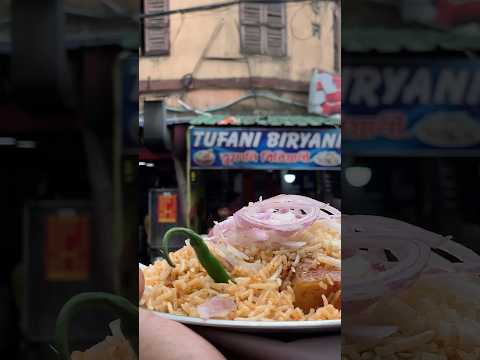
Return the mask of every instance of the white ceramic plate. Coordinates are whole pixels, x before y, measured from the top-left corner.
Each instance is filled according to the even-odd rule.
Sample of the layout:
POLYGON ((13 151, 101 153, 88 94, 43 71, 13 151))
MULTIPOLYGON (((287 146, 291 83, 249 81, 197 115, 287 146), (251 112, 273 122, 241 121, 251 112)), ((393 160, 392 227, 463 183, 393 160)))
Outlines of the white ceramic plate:
POLYGON ((301 321, 272 321, 222 320, 218 320, 214 319, 206 320, 199 318, 176 315, 158 312, 154 312, 156 315, 173 320, 177 321, 186 325, 202 326, 226 329, 235 331, 246 332, 286 333, 290 332, 325 333, 340 332, 341 324, 341 320, 323 320, 301 321))

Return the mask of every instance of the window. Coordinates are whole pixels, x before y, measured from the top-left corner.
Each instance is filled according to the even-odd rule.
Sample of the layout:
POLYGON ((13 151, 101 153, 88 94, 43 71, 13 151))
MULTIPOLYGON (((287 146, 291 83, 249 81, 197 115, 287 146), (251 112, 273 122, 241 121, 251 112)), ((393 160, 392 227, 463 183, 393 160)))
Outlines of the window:
MULTIPOLYGON (((143 24, 143 51, 144 55, 168 55, 170 51, 170 32, 169 15, 165 16, 157 16, 145 18, 143 24)), ((143 9, 145 14, 151 14, 157 12, 168 11, 169 7, 169 0, 143 0, 143 9)))
POLYGON ((275 3, 271 4, 251 3, 247 3, 240 4, 241 45, 241 51, 245 54, 255 54, 275 56, 284 56, 287 54, 286 15, 285 3, 275 3))

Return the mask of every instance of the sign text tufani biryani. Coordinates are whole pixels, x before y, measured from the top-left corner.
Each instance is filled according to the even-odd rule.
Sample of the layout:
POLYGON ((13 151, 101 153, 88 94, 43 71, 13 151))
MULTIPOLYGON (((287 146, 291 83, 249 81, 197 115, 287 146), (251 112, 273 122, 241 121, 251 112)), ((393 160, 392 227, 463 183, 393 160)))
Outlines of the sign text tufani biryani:
POLYGON ((339 129, 332 128, 328 129, 293 129, 227 128, 195 127, 190 129, 190 160, 192 168, 240 168, 263 169, 339 169, 341 162, 341 133, 339 129))
POLYGON ((341 276, 340 211, 326 204, 303 196, 293 195, 280 195, 269 199, 249 204, 224 221, 215 224, 209 235, 203 238, 189 229, 175 228, 168 231, 165 235, 163 244, 166 257, 143 269, 145 280, 145 289, 139 305, 152 310, 184 316, 230 320, 270 320, 280 321, 341 319, 341 276), (189 238, 182 249, 168 254, 168 239, 174 234, 182 234, 189 238))

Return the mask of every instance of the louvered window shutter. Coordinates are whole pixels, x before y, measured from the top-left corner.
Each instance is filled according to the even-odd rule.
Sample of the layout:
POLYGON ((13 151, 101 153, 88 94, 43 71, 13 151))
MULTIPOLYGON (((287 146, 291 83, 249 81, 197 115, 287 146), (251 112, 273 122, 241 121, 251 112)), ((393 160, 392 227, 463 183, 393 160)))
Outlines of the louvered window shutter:
POLYGON ((242 52, 246 54, 259 54, 275 56, 282 56, 286 55, 286 23, 285 4, 281 3, 275 4, 247 3, 240 4, 241 38, 241 42, 242 52))
POLYGON ((241 42, 242 52, 248 54, 262 54, 262 27, 263 5, 254 3, 242 3, 240 7, 241 35, 241 42))
POLYGON ((264 41, 265 53, 272 56, 282 56, 286 55, 286 33, 285 4, 279 4, 269 4, 265 6, 266 18, 266 25, 264 41))
MULTIPOLYGON (((165 16, 157 16, 145 18, 144 25, 144 51, 145 55, 165 55, 169 54, 170 48, 170 42, 169 15, 165 16)), ((144 0, 144 10, 145 14, 150 14, 156 12, 168 11, 169 7, 169 0, 144 0)))

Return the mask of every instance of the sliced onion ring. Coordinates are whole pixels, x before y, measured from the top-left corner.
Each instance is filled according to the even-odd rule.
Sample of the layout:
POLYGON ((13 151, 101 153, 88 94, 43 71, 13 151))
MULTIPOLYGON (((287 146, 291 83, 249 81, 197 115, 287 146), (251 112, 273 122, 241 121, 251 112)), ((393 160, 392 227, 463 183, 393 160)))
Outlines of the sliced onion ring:
POLYGON ((333 227, 339 233, 341 212, 327 204, 300 195, 279 195, 272 198, 252 203, 241 209, 224 221, 215 224, 209 236, 214 243, 223 242, 233 245, 244 245, 252 243, 256 243, 262 246, 279 246, 295 248, 305 246, 303 242, 293 239, 292 235, 306 228, 317 221, 321 221, 333 227))
POLYGON ((345 272, 342 275, 342 298, 344 307, 352 311, 361 311, 387 294, 401 290, 411 285, 420 275, 425 268, 429 260, 430 254, 430 249, 422 242, 418 240, 403 236, 372 236, 359 237, 355 240, 358 248, 371 248, 375 249, 385 247, 398 255, 399 260, 393 268, 382 271, 376 272, 374 276, 359 279, 351 273, 345 272))
POLYGON ((340 212, 336 209, 327 204, 303 196, 295 195, 279 195, 272 198, 254 203, 239 210, 233 216, 236 224, 240 227, 253 227, 268 230, 274 230, 280 232, 294 232, 304 228, 310 225, 317 220, 324 219, 329 219, 340 216, 340 212))

